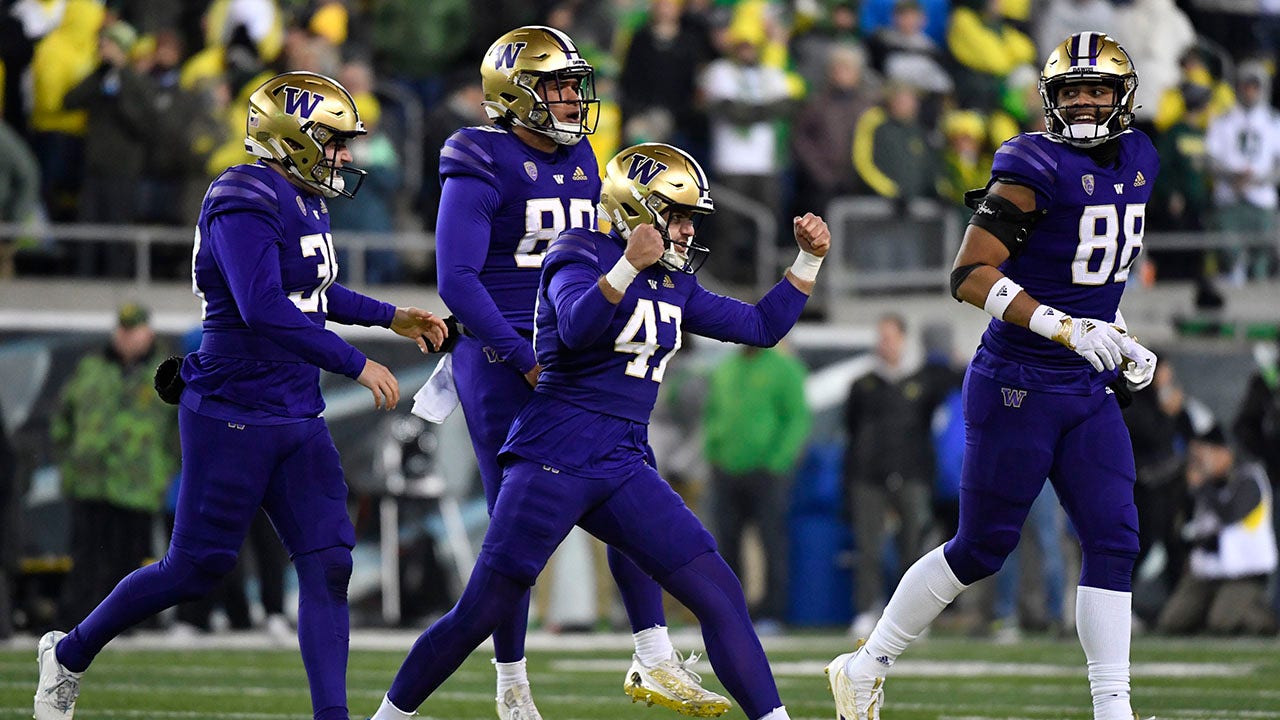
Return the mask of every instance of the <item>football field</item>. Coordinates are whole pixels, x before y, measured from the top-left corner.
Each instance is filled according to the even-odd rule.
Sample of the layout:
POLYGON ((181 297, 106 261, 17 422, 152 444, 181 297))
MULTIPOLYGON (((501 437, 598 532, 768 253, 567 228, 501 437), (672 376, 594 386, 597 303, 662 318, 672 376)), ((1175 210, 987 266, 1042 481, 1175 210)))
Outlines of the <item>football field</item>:
MULTIPOLYGON (((259 636, 228 636, 180 649, 162 636, 141 634, 113 643, 85 676, 76 720, 195 718, 214 720, 266 720, 310 718, 307 683, 296 649, 274 649, 259 636)), ((1076 641, 1032 638, 1011 646, 936 634, 914 645, 886 684, 885 720, 1088 720, 1090 703, 1081 650, 1076 641)), ((1218 640, 1137 638, 1132 652, 1136 709, 1145 717, 1195 720, 1280 719, 1280 642, 1273 640, 1218 640)), ((530 636, 529 663, 535 698, 546 720, 670 720, 679 717, 667 710, 630 703, 620 690, 629 659, 629 634, 557 635, 537 634, 530 636)), ((833 634, 794 634, 765 640, 784 702, 795 720, 836 717, 821 669, 836 653, 848 650, 845 637, 833 634)), ((408 632, 355 632, 348 680, 352 717, 361 719, 375 710, 414 635, 408 632)), ((494 715, 494 675, 487 648, 480 650, 420 709, 424 720, 491 720, 494 715)), ((29 718, 36 674, 33 638, 0 646, 0 718, 29 718)), ((701 647, 699 636, 687 630, 674 633, 678 648, 701 647)), ((723 692, 704 658, 697 664, 709 686, 723 692)), ((735 707, 725 718, 741 719, 745 716, 735 707)))

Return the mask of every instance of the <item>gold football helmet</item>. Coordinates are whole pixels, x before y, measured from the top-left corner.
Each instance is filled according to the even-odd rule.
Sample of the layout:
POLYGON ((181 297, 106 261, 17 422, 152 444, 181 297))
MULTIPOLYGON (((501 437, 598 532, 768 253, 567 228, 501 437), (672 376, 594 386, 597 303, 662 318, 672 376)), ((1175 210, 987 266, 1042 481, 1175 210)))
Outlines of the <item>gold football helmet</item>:
POLYGON ((672 241, 668 231, 668 218, 671 212, 689 213, 697 226, 701 218, 714 212, 714 207, 705 173, 692 157, 680 149, 662 143, 645 143, 622 150, 607 163, 598 206, 599 212, 625 240, 640 224, 653 224, 661 234, 666 248, 660 262, 672 270, 693 273, 703 264, 710 250, 691 239, 687 242, 672 241))
POLYGON ((325 144, 336 141, 340 143, 366 133, 353 98, 340 83, 323 75, 302 71, 278 74, 264 83, 250 95, 246 126, 245 149, 250 155, 278 162, 293 179, 326 197, 355 196, 367 172, 349 165, 337 167, 326 157, 325 144))
POLYGON ((1134 119, 1133 109, 1138 78, 1130 56, 1114 39, 1101 32, 1083 32, 1074 34, 1051 52, 1042 72, 1039 88, 1044 108, 1047 132, 1052 136, 1078 147, 1093 147, 1126 131, 1134 119), (1059 89, 1074 83, 1101 83, 1110 85, 1115 92, 1112 105, 1099 107, 1103 115, 1096 122, 1071 124, 1066 114, 1069 107, 1058 102, 1059 89))
POLYGON ((594 91, 594 68, 582 57, 573 41, 564 32, 545 26, 524 26, 503 34, 488 50, 481 65, 481 74, 484 97, 483 106, 490 119, 503 119, 548 137, 562 145, 573 145, 595 130, 599 104, 594 91), (569 103, 577 105, 577 118, 562 122, 553 115, 551 104, 569 103), (565 98, 565 90, 574 92, 565 98))

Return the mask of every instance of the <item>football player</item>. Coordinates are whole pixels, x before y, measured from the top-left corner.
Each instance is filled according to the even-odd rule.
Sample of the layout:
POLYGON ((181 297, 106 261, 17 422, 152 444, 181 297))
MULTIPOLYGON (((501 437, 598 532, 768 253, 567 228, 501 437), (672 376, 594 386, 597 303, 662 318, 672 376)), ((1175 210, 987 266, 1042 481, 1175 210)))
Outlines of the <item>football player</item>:
POLYGON ((365 132, 352 96, 336 81, 314 73, 292 72, 271 77, 250 96, 245 148, 261 160, 229 168, 213 181, 203 201, 193 249, 193 287, 202 304, 203 338, 200 349, 181 361, 180 376, 186 388, 168 399, 178 402, 183 474, 170 546, 163 560, 130 573, 71 633, 49 632, 38 642, 40 679, 34 702, 36 720, 72 719, 82 674, 110 639, 164 609, 210 592, 231 568, 259 506, 265 509, 296 567, 299 589, 298 637, 316 720, 348 720, 345 684, 349 627, 347 596, 354 532, 346 507, 347 492, 339 457, 322 415, 319 369, 348 376, 371 390, 376 408, 393 409, 399 398, 398 384, 392 373, 325 327, 326 321, 384 327, 415 341, 424 352, 441 344, 447 334, 444 321, 421 309, 395 307, 339 286, 326 200, 356 193, 364 172, 349 166, 348 140, 365 132))
POLYGON ((970 365, 963 390, 967 441, 962 471, 959 526, 955 537, 918 560, 905 574, 872 633, 851 652, 836 657, 826 668, 839 715, 850 720, 879 718, 885 677, 898 656, 962 590, 997 571, 1016 544, 1027 513, 1048 477, 1082 542, 1082 566, 1077 595, 1076 624, 1087 661, 1094 720, 1131 720, 1129 665, 1132 570, 1138 549, 1134 458, 1117 396, 1147 386, 1154 375, 1156 357, 1127 333, 1118 303, 1143 239, 1145 208, 1160 164, 1150 139, 1131 125, 1138 78, 1128 53, 1113 39, 1097 31, 1074 34, 1050 53, 1039 83, 1048 131, 1015 136, 997 151, 988 187, 969 194, 973 212, 950 278, 953 296, 994 316, 970 365))
MULTIPOLYGON (((566 228, 594 229, 600 182, 597 162, 586 136, 594 131, 598 106, 593 87, 594 71, 567 35, 550 27, 528 26, 509 31, 492 44, 480 65, 485 109, 493 124, 461 129, 446 141, 440 152, 441 200, 436 232, 439 294, 466 330, 458 335, 450 361, 457 394, 465 414, 491 515, 503 480, 496 456, 518 411, 532 395, 540 370, 532 345, 535 299, 541 266, 549 244, 566 228)), ((631 622, 636 650, 623 686, 629 696, 689 714, 718 714, 729 707, 725 697, 702 689, 697 679, 677 657, 667 634, 660 587, 624 556, 610 548, 607 558, 631 622)), ((493 633, 499 719, 540 720, 528 683, 524 654, 529 598, 527 594, 493 633)))
MULTIPOLYGON (((750 719, 781 720, 787 716, 748 613, 740 584, 719 553, 709 533, 658 473, 646 430, 664 372, 686 331, 722 340, 760 346, 774 346, 797 321, 831 241, 825 222, 812 214, 795 219, 795 236, 801 252, 787 275, 754 306, 703 289, 694 274, 708 250, 694 240, 697 221, 714 210, 705 173, 689 155, 669 145, 647 144, 626 149, 607 163, 599 210, 613 225, 609 235, 582 226, 562 232, 543 260, 536 319, 537 359, 543 370, 529 402, 519 411, 499 455, 505 476, 474 571, 458 604, 418 638, 394 680, 387 696, 401 711, 416 709, 521 601, 551 555, 575 524, 625 553, 698 617, 715 673, 750 719)), ((373 720, 396 720, 407 715, 388 712, 385 704, 373 720)))

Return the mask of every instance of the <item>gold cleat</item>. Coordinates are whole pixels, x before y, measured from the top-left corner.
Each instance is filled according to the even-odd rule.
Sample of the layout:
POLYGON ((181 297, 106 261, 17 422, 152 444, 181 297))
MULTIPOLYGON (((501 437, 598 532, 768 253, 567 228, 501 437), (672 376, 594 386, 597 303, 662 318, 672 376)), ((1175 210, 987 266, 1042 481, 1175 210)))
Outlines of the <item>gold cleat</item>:
POLYGON ((884 697, 883 693, 884 677, 878 677, 863 681, 855 681, 848 677, 845 667, 848 660, 856 654, 865 643, 865 639, 859 639, 853 652, 840 655, 833 659, 826 667, 824 671, 827 676, 830 689, 833 695, 839 720, 879 720, 884 697))
POLYGON ((699 656, 693 653, 688 659, 682 658, 678 652, 674 652, 672 657, 652 667, 645 668, 635 655, 624 681, 624 692, 635 702, 644 701, 649 707, 656 704, 686 716, 695 717, 718 717, 733 707, 728 699, 701 686, 701 677, 691 669, 699 656))

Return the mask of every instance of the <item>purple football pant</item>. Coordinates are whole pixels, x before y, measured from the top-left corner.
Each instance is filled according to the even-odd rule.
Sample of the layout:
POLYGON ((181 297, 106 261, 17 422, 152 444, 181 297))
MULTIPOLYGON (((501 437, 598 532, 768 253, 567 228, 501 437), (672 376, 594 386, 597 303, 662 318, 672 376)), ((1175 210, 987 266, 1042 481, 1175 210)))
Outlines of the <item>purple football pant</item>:
MULTIPOLYGON (((455 382, 476 455, 489 512, 492 516, 502 478, 502 471, 497 458, 515 416, 534 393, 525 379, 475 338, 462 335, 454 348, 453 369, 455 382)), ((661 588, 628 558, 610 545, 607 549, 610 569, 618 588, 634 632, 665 624, 661 588)), ((508 621, 502 622, 494 632, 495 659, 499 662, 514 662, 523 658, 530 600, 527 594, 508 621)))
POLYGON ((399 710, 413 711, 452 674, 528 590, 551 555, 575 524, 624 552, 699 618, 708 656, 718 677, 749 718, 758 718, 781 705, 769 665, 748 614, 741 585, 718 552, 710 534, 667 483, 647 463, 625 478, 584 478, 518 458, 509 465, 477 565, 458 604, 418 638, 395 678, 387 695, 399 710))
POLYGON ((346 507, 347 490, 337 451, 322 418, 281 425, 239 425, 179 408, 183 469, 173 534, 167 554, 160 562, 138 569, 122 580, 101 604, 60 642, 56 650, 59 661, 70 670, 83 672, 105 645, 126 629, 176 604, 206 595, 232 567, 259 507, 265 509, 296 567, 299 586, 298 635, 316 720, 348 719, 345 683, 349 638, 347 596, 354 532, 346 507))
POLYGON ((964 387, 966 446, 961 477, 959 529, 943 551, 959 582, 969 584, 996 572, 1017 544, 1027 513, 1048 477, 1081 541, 1082 561, 1080 585, 1124 592, 1130 591, 1133 566, 1138 550, 1137 515, 1133 492, 1136 474, 1130 438, 1115 396, 1104 388, 1088 396, 1047 393, 1015 387, 969 370, 964 387))

